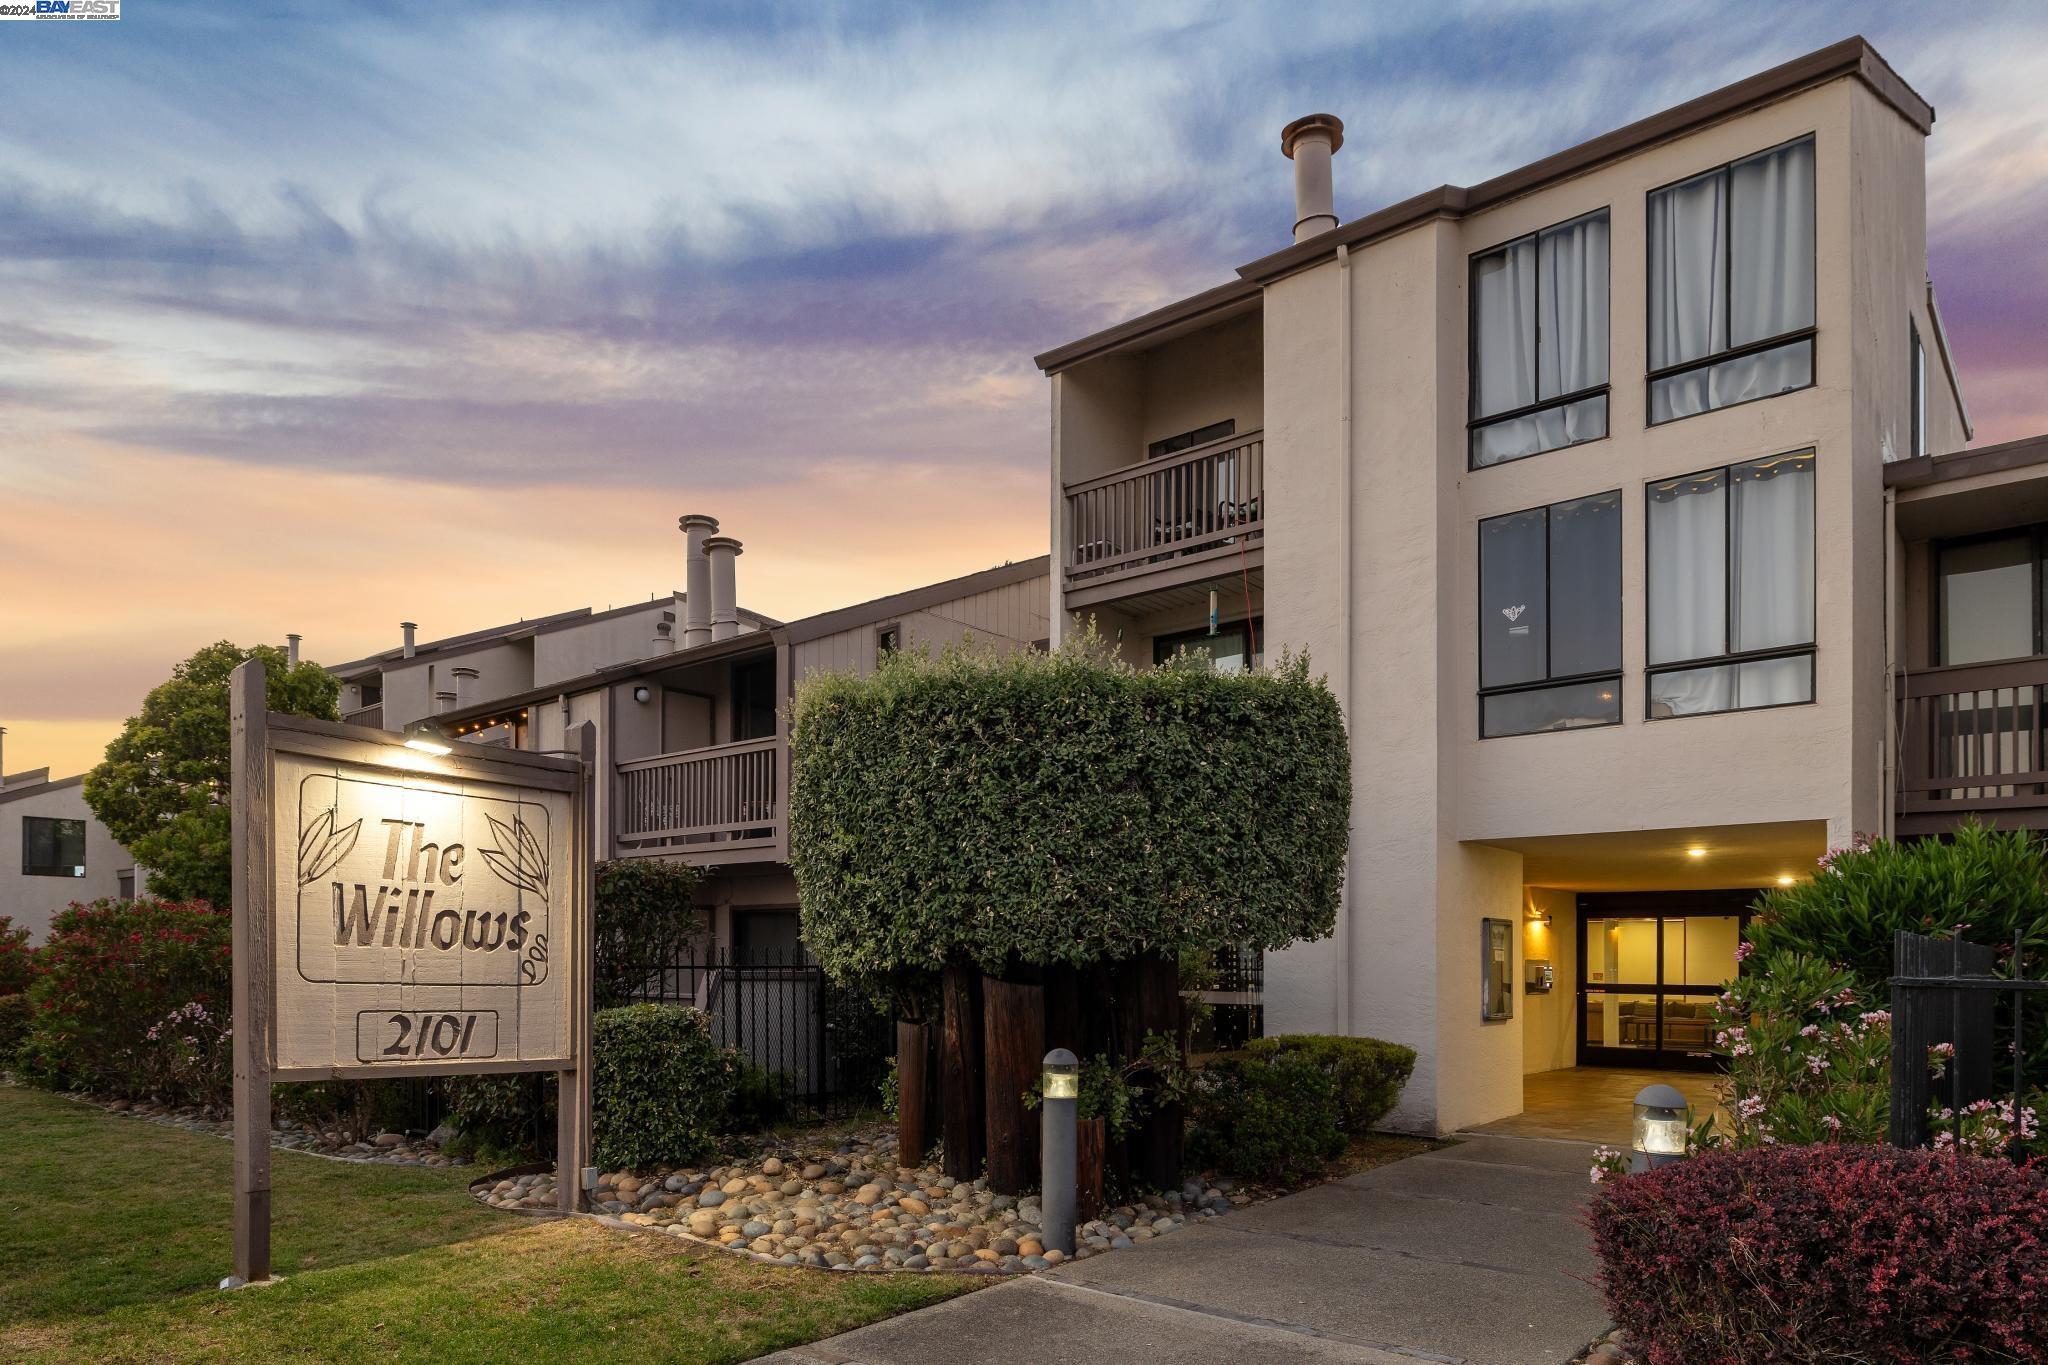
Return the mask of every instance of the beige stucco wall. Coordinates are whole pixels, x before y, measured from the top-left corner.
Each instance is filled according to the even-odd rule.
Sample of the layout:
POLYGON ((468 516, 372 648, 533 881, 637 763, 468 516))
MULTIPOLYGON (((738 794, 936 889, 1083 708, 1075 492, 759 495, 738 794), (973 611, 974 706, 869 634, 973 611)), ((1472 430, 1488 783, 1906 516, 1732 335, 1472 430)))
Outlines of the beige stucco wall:
POLYGON ((1553 965, 1555 988, 1546 994, 1519 994, 1523 1034, 1523 1068, 1525 1074, 1570 1067, 1576 1064, 1576 1002, 1577 964, 1576 897, 1574 892, 1529 886, 1523 894, 1527 908, 1548 913, 1548 921, 1524 919, 1521 951, 1523 959, 1546 959, 1553 965))
POLYGON ((52 917, 75 901, 86 902, 119 894, 119 874, 134 871, 134 859, 93 816, 84 799, 82 784, 73 779, 0 794, 0 915, 11 917, 14 927, 28 927, 34 943, 45 941, 52 917), (28 816, 86 821, 86 874, 82 877, 23 876, 23 820, 28 816))

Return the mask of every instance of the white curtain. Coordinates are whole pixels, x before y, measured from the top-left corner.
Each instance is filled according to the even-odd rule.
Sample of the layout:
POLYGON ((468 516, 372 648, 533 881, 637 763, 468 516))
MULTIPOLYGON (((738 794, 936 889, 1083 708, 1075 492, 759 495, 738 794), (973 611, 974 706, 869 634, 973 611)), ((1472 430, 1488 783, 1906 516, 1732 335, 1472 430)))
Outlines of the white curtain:
POLYGON ((1476 262, 1473 283, 1475 298, 1473 324, 1477 331, 1474 350, 1476 415, 1481 417, 1525 406, 1535 401, 1535 357, 1532 353, 1535 334, 1536 250, 1534 241, 1525 240, 1476 262))
POLYGON ((1734 601, 1733 647, 1738 652, 1809 643, 1814 639, 1814 545, 1815 469, 1812 455, 1796 455, 1735 467, 1731 472, 1730 510, 1735 557, 1732 569, 1734 601))
POLYGON ((1649 549, 1649 661, 1652 665, 1726 653, 1726 493, 1723 475, 1718 471, 1652 486, 1648 523, 1649 549))
POLYGON ((1733 165, 1729 174, 1732 280, 1729 344, 1739 346, 1814 324, 1814 143, 1809 139, 1733 165))
POLYGON ((1609 223, 1604 213, 1545 233, 1538 239, 1542 277, 1542 311, 1537 388, 1539 397, 1551 398, 1604 383, 1608 374, 1609 272, 1609 223))
POLYGON ((1723 206, 1726 179, 1718 172, 1655 193, 1648 199, 1650 366, 1654 370, 1705 356, 1726 347, 1728 332, 1725 287, 1728 249, 1723 206))

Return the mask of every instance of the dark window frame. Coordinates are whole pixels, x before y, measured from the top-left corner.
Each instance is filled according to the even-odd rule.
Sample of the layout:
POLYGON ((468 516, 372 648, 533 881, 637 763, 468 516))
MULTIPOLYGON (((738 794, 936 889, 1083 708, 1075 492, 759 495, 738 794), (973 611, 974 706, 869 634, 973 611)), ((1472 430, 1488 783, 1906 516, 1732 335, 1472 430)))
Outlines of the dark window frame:
POLYGON ((1163 458, 1218 441, 1233 438, 1237 433, 1233 417, 1148 443, 1147 459, 1163 458))
POLYGON ((2004 660, 1983 660, 1964 667, 2010 662, 2048 655, 2048 523, 2033 523, 1942 539, 1931 544, 1930 565, 1932 580, 1928 599, 1930 606, 1928 615, 1931 634, 1928 657, 1936 660, 1935 667, 1951 666, 1947 652, 1943 556, 1950 550, 2027 535, 2031 543, 2030 582, 2033 653, 2004 660))
POLYGON ((875 628, 875 657, 878 664, 891 653, 900 652, 903 646, 901 621, 893 621, 875 628))
MULTIPOLYGON (((1609 439, 1612 433, 1611 385, 1613 365, 1611 204, 1589 211, 1469 254, 1467 276, 1467 319, 1468 471, 1494 468, 1558 450, 1577 448, 1609 439), (1608 217, 1610 229, 1608 260, 1609 300, 1607 378, 1599 384, 1554 398, 1537 400, 1517 408, 1482 416, 1477 411, 1478 327, 1476 278, 1479 260, 1528 241, 1540 243, 1541 236, 1596 217, 1608 217), (1480 430, 1579 402, 1597 396, 1608 406, 1606 430, 1603 435, 1481 465, 1475 458, 1480 430)), ((1537 382, 1532 384, 1531 392, 1540 388, 1542 331, 1542 275, 1539 262, 1534 284, 1534 323, 1536 330, 1531 356, 1537 382)))
MULTIPOLYGON (((1187 648, 1191 651, 1207 640, 1217 638, 1209 633, 1207 625, 1153 636, 1153 666, 1158 667, 1171 657, 1177 648, 1187 648)), ((1262 615, 1252 615, 1218 621, 1216 635, 1240 629, 1244 632, 1244 654, 1247 672, 1262 664, 1262 655, 1256 651, 1255 645, 1264 627, 1262 615)))
POLYGON ((1819 461, 1817 448, 1806 447, 1700 469, 1686 474, 1652 479, 1645 482, 1644 673, 1644 720, 1660 722, 1818 705, 1817 640, 1819 621, 1817 606, 1818 579, 1819 461), (1737 564, 1731 471, 1744 466, 1804 454, 1813 459, 1815 468, 1815 510, 1809 549, 1815 568, 1815 639, 1805 643, 1738 651, 1733 649, 1736 615, 1733 605, 1737 564), (1650 576, 1655 562, 1654 519, 1649 512, 1655 485, 1696 478, 1719 471, 1723 479, 1723 631, 1724 653, 1653 664, 1648 662, 1651 605, 1650 576), (1653 713, 1651 679, 1664 674, 1788 658, 1806 656, 1809 664, 1809 697, 1805 700, 1660 716, 1653 713))
MULTIPOLYGON (((1477 729, 1480 740, 1516 738, 1532 735, 1557 734, 1618 726, 1626 722, 1622 691, 1627 668, 1625 644, 1614 669, 1550 677, 1552 646, 1552 509, 1560 505, 1613 495, 1617 515, 1625 517, 1626 500, 1620 487, 1556 500, 1550 503, 1478 519, 1472 560, 1475 566, 1475 676, 1483 678, 1484 657, 1482 632, 1486 609, 1483 567, 1483 527, 1489 522, 1540 510, 1544 512, 1544 679, 1477 688, 1477 729), (1615 720, 1551 730, 1511 731, 1488 735, 1485 724, 1485 703, 1491 697, 1612 680, 1615 686, 1615 720)), ((1623 579, 1626 537, 1624 525, 1615 551, 1614 582, 1617 644, 1621 646, 1625 619, 1623 579)))
MULTIPOLYGON (((24 814, 22 818, 21 834, 22 876, 54 877, 74 880, 84 877, 88 866, 88 822, 82 818, 33 815, 24 814), (77 863, 30 863, 29 856, 31 842, 29 831, 32 822, 60 826, 75 826, 79 856, 77 863)), ((56 850, 61 846, 53 840, 51 847, 56 850)))
MULTIPOLYGON (((1804 327, 1728 348, 1699 358, 1652 369, 1647 364, 1654 340, 1649 307, 1649 285, 1653 277, 1655 242, 1645 231, 1644 355, 1646 368, 1644 386, 1646 427, 1662 426, 1814 388, 1818 381, 1818 137, 1813 130, 1771 146, 1649 189, 1645 194, 1645 222, 1648 201, 1656 195, 1713 176, 1729 176, 1736 165, 1769 156, 1806 141, 1815 143, 1815 268, 1812 273, 1810 312, 1815 321, 1804 327), (1662 380, 1802 342, 1808 346, 1808 382, 1798 387, 1716 406, 1659 421, 1651 416, 1654 385, 1662 380)), ((1732 223, 1733 197, 1731 192, 1722 195, 1722 235, 1728 246, 1728 264, 1723 283, 1723 308, 1732 335, 1735 265, 1732 223)))

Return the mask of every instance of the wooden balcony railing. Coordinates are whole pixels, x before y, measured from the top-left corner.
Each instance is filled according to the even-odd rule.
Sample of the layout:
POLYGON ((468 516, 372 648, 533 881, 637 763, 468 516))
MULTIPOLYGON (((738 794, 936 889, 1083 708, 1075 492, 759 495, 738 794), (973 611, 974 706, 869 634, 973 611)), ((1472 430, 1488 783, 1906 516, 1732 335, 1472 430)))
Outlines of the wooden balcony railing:
POLYGON ((2044 703, 2048 703, 2048 657, 2005 662, 1941 667, 1901 675, 1898 682, 1899 732, 1898 830, 1902 833, 1935 833, 1972 813, 2003 826, 2048 827, 2048 750, 2044 747, 2044 703))
POLYGON ((343 723, 375 729, 382 729, 382 707, 380 703, 341 714, 343 723))
POLYGON ((1263 535, 1263 432, 1250 432, 1071 484, 1066 487, 1066 581, 1070 584, 1138 574, 1160 565, 1228 555, 1263 535))
POLYGON ((780 782, 781 761, 778 740, 771 736, 619 763, 614 835, 623 848, 701 853, 714 857, 740 849, 778 847, 783 833, 784 811, 780 782))

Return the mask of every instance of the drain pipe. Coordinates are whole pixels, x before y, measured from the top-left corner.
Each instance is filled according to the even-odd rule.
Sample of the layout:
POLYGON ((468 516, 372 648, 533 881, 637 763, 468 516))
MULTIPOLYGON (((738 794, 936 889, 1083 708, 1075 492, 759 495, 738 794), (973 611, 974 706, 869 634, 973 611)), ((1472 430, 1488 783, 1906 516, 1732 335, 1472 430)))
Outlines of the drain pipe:
MULTIPOLYGON (((1354 789, 1357 781, 1358 761, 1353 690, 1354 629, 1353 622, 1354 537, 1351 340, 1352 318, 1349 248, 1340 242, 1336 249, 1338 292, 1338 379, 1339 413, 1337 494, 1340 514, 1339 628, 1341 632, 1341 692, 1354 789)), ((1355 902, 1354 875, 1357 821, 1355 810, 1347 834, 1347 864, 1335 939, 1336 1003, 1336 1033, 1350 1035, 1356 935, 1351 922, 1355 902)))
POLYGON ((1898 711, 1897 676, 1897 631, 1898 595, 1896 591, 1894 558, 1897 541, 1896 489, 1886 488, 1883 493, 1884 635, 1883 736, 1879 745, 1879 772, 1880 796, 1879 827, 1882 837, 1889 840, 1896 838, 1897 758, 1903 740, 1898 711))

